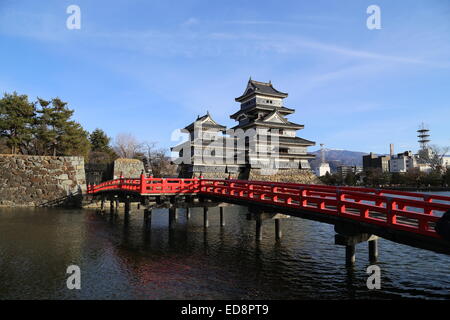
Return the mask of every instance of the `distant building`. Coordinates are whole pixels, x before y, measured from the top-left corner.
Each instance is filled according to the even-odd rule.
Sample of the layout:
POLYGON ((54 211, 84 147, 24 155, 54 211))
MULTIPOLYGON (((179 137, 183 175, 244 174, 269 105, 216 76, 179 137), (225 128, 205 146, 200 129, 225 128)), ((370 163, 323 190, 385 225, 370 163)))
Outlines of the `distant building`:
POLYGON ((390 156, 382 155, 384 156, 378 156, 372 153, 372 152, 368 155, 363 156, 363 170, 366 171, 370 169, 381 169, 383 173, 384 172, 389 172, 389 164, 390 156))
POLYGON ((413 155, 411 151, 406 151, 406 152, 398 154, 397 155, 392 157, 389 161, 389 171, 392 172, 406 172, 412 168, 416 168, 418 164, 417 157, 413 155))
POLYGON ((363 172, 363 168, 356 166, 350 166, 345 165, 337 167, 337 173, 343 178, 344 178, 350 173, 357 174, 363 172))
POLYGON ((328 164, 325 160, 325 153, 324 144, 321 144, 321 162, 319 166, 315 168, 315 172, 316 176, 320 177, 331 173, 331 169, 329 163, 328 164))
POLYGON ((449 168, 450 170, 450 156, 447 156, 447 155, 443 157, 442 160, 442 166, 448 170, 449 168))
MULTIPOLYGON (((380 168, 383 172, 400 173, 404 173, 414 169, 422 172, 429 173, 432 169, 432 167, 437 166, 437 162, 433 165, 429 162, 436 162, 436 152, 429 146, 430 138, 430 130, 422 123, 421 127, 417 131, 419 140, 420 148, 417 154, 413 154, 411 151, 407 151, 394 155, 394 145, 390 143, 390 156, 378 156, 372 153, 363 157, 363 167, 365 171, 372 168, 380 168)), ((440 165, 443 170, 450 169, 450 156, 445 155, 440 157, 440 165)))
POLYGON ((318 177, 326 175, 327 173, 331 173, 330 165, 327 163, 322 163, 317 167, 315 169, 315 173, 318 177))
POLYGON ((418 169, 421 172, 428 173, 432 171, 432 169, 430 165, 429 164, 421 163, 417 163, 415 167, 414 168, 414 169, 418 169))

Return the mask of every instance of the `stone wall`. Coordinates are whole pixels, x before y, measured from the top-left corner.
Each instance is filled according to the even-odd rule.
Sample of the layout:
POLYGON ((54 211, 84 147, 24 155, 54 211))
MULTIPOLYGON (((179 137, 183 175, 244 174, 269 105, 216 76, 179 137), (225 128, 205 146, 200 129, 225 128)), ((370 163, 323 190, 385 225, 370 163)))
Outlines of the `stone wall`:
POLYGON ((118 178, 122 175, 126 178, 136 178, 140 177, 141 173, 144 169, 144 165, 142 161, 137 159, 133 159, 119 158, 114 161, 113 168, 113 179, 118 178))
POLYGON ((0 155, 0 205, 7 206, 42 206, 73 205, 77 206, 81 204, 82 193, 86 191, 86 186, 84 166, 84 161, 83 157, 63 157, 41 156, 13 155, 0 155))
POLYGON ((305 184, 322 184, 320 180, 310 170, 290 169, 280 169, 276 171, 272 172, 264 172, 262 173, 260 169, 251 169, 250 171, 248 180, 264 181, 283 182, 287 182, 305 184))
MULTIPOLYGON (((238 174, 236 173, 231 173, 231 174, 223 172, 202 172, 202 174, 203 178, 208 179, 226 179, 229 177, 232 179, 238 179, 238 174)), ((198 178, 200 177, 200 173, 199 172, 195 172, 192 174, 192 178, 198 178)))
MULTIPOLYGON (((261 169, 252 169, 248 170, 244 170, 239 173, 230 173, 232 174, 221 172, 202 172, 202 176, 207 179, 226 179, 230 176, 231 179, 238 179, 247 180, 262 181, 285 182, 297 183, 304 184, 322 184, 321 182, 313 172, 309 170, 291 169, 280 169, 272 172, 266 171, 261 172, 261 169)), ((200 173, 195 171, 191 177, 199 177, 200 173)))
POLYGON ((85 163, 86 183, 89 185, 96 184, 113 179, 113 162, 109 163, 85 163))

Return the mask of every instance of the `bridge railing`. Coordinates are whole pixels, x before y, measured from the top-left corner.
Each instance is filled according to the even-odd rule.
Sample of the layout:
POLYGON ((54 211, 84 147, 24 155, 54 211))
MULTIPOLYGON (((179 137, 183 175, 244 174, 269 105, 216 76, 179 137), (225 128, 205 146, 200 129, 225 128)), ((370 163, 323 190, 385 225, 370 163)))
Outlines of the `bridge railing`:
POLYGON ((132 192, 144 195, 147 194, 164 194, 187 193, 198 193, 200 185, 199 179, 159 178, 147 177, 142 175, 138 178, 119 178, 101 183, 93 186, 92 185, 88 186, 87 191, 88 194, 95 194, 100 192, 117 191, 121 191, 132 192))
POLYGON ((200 180, 196 178, 192 179, 170 178, 148 178, 143 176, 141 177, 140 194, 159 194, 164 193, 168 194, 183 193, 195 193, 199 192, 200 180))
POLYGON ((286 183, 278 183, 258 181, 224 180, 201 179, 200 193, 245 200, 251 202, 270 204, 280 207, 298 208, 326 214, 339 216, 395 229, 413 232, 434 237, 439 237, 434 229, 434 225, 443 213, 450 209, 450 197, 421 194, 406 192, 365 188, 323 186, 286 183))

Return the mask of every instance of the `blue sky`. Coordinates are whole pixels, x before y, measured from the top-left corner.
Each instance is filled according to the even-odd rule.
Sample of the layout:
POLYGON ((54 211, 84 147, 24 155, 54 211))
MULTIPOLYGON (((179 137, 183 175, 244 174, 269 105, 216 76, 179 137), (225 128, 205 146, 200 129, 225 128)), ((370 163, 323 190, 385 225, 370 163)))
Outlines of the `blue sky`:
POLYGON ((287 107, 297 109, 289 120, 306 125, 297 135, 337 149, 384 153, 389 152, 389 143, 394 143, 397 151, 416 150, 418 146, 415 131, 423 120, 430 128, 433 144, 450 146, 450 4, 449 0, 385 1, 376 0, 334 1, 148 1, 128 0, 118 1, 90 0, 19 1, 0 0, 0 88, 2 92, 17 91, 35 97, 49 98, 57 96, 68 102, 75 111, 75 117, 88 131, 100 127, 113 137, 120 132, 132 133, 142 140, 157 141, 162 148, 177 144, 171 141, 172 130, 183 127, 208 110, 216 121, 230 127, 235 123, 228 117, 240 107, 233 99, 242 93, 250 76, 256 80, 272 82, 276 88, 290 94, 285 101, 287 107), (76 3, 81 9, 81 30, 66 29, 66 7, 76 3), (381 8, 381 30, 370 30, 366 27, 367 7, 373 3, 381 8))

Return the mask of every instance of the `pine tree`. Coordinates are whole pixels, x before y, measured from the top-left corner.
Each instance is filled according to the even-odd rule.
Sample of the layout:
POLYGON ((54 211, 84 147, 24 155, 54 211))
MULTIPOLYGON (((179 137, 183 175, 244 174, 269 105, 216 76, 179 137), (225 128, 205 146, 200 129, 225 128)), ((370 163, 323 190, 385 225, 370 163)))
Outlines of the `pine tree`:
POLYGON ((55 157, 58 153, 60 154, 64 154, 64 148, 67 148, 67 145, 63 145, 64 141, 70 140, 69 137, 65 137, 65 135, 70 134, 75 134, 74 124, 69 122, 69 120, 73 114, 74 111, 67 108, 67 102, 64 102, 58 98, 54 98, 52 101, 52 107, 50 110, 50 124, 54 137, 53 141, 51 141, 51 147, 52 153, 55 157))
POLYGON ((0 136, 6 140, 6 144, 10 149, 12 154, 19 152, 21 147, 25 148, 32 138, 32 127, 35 120, 35 108, 34 104, 29 102, 27 95, 18 95, 15 91, 11 94, 5 93, 3 98, 0 101, 0 136))
POLYGON ((37 110, 37 113, 41 115, 36 119, 35 136, 35 141, 34 145, 35 149, 35 153, 41 155, 47 155, 51 153, 51 146, 55 144, 56 140, 56 133, 53 129, 52 124, 52 112, 51 101, 45 100, 38 97, 38 102, 40 106, 40 110, 37 110))
POLYGON ((105 152, 109 152, 111 148, 110 147, 109 145, 111 140, 102 129, 97 128, 90 134, 89 139, 92 147, 92 151, 105 152))
POLYGON ((80 124, 74 121, 67 121, 64 126, 64 132, 59 136, 58 145, 58 150, 59 154, 68 155, 75 155, 87 157, 91 147, 90 142, 88 138, 88 132, 83 129, 80 124))
POLYGON ((102 129, 97 128, 88 136, 91 144, 91 151, 89 154, 89 163, 109 163, 115 160, 117 156, 113 150, 110 145, 111 140, 102 129))
POLYGON ((74 111, 67 108, 67 103, 56 97, 50 101, 38 98, 38 102, 41 108, 38 112, 40 116, 37 121, 36 137, 38 149, 41 150, 41 154, 52 155, 80 155, 87 156, 90 148, 90 143, 88 139, 88 133, 82 128, 80 124, 70 119, 73 115, 74 111))

